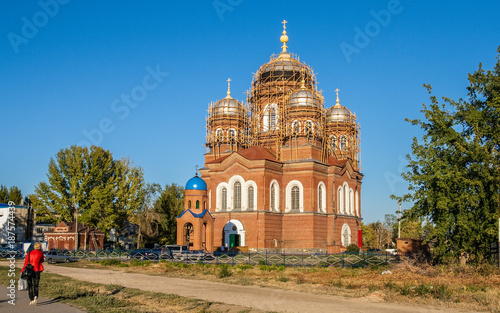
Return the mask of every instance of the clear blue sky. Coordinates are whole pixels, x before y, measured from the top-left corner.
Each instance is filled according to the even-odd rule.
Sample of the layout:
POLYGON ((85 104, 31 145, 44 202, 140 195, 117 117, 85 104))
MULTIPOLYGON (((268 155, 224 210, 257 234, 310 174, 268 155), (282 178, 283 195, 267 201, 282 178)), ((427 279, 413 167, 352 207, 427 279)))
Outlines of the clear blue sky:
POLYGON ((500 36, 499 1, 266 1, 235 0, 181 1, 2 1, 0 12, 0 112, 2 127, 0 165, 0 184, 19 187, 24 194, 33 193, 35 185, 45 180, 49 161, 60 149, 88 140, 84 132, 92 134, 93 141, 111 151, 115 158, 128 157, 143 168, 147 182, 184 184, 195 172, 195 165, 204 165, 205 120, 208 103, 225 97, 228 76, 232 79, 232 96, 244 101, 254 72, 274 53, 280 53, 281 20, 286 19, 289 51, 298 54, 301 60, 314 68, 328 108, 335 104, 335 89, 340 88, 340 102, 357 114, 361 127, 361 151, 363 179, 361 202, 365 222, 376 221, 397 210, 397 205, 388 195, 405 193, 407 185, 400 177, 413 137, 420 135, 418 129, 404 122, 404 118, 420 118, 421 103, 428 102, 428 96, 421 84, 432 83, 435 95, 455 98, 466 97, 467 74, 476 70, 481 61, 488 70, 493 67, 500 36), (102 137, 94 130, 101 127, 102 137))

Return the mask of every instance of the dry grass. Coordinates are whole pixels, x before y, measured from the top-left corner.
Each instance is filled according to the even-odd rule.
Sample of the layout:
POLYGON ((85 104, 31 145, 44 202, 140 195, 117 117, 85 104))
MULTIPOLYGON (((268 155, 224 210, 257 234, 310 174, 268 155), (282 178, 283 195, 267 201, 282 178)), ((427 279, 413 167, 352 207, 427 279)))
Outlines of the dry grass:
POLYGON ((456 266, 434 266, 406 261, 390 267, 386 266, 375 268, 342 268, 302 267, 290 268, 271 266, 256 266, 240 265, 230 268, 228 273, 220 274, 225 270, 218 266, 212 265, 164 263, 151 263, 142 267, 140 263, 135 266, 122 267, 116 266, 104 266, 90 262, 79 262, 73 266, 112 269, 129 272, 138 272, 146 274, 224 282, 230 284, 251 285, 324 294, 336 295, 377 302, 382 301, 420 305, 425 305, 441 308, 449 308, 465 310, 500 312, 500 273, 499 269, 489 265, 460 267, 456 266), (387 271, 391 273, 382 274, 387 271))

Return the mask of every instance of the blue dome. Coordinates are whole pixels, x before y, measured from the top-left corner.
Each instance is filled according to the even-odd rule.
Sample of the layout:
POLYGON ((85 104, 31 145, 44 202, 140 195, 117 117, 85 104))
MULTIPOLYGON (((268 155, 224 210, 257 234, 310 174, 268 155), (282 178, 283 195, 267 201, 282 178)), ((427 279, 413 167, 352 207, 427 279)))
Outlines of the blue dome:
POLYGON ((185 190, 207 190, 207 186, 205 181, 201 178, 197 176, 196 176, 192 178, 186 183, 185 190))

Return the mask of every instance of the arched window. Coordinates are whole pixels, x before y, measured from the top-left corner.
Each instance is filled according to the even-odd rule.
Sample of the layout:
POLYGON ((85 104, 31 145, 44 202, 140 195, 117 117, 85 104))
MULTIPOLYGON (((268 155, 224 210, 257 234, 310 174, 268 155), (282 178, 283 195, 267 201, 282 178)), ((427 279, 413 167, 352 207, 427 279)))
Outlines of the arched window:
POLYGON ((318 191, 318 207, 320 211, 322 208, 322 188, 323 187, 319 186, 318 191))
POLYGON ((355 215, 354 202, 354 193, 352 187, 349 191, 349 197, 350 213, 351 215, 355 215))
POLYGON ((222 188, 221 210, 226 210, 227 208, 227 188, 225 187, 222 188))
POLYGON ((292 126, 292 135, 296 136, 300 134, 300 123, 297 121, 293 121, 292 126))
POLYGON ((299 210, 300 198, 300 191, 298 186, 293 186, 291 190, 291 209, 294 210, 299 210))
POLYGON ((200 204, 198 199, 196 202, 196 209, 199 209, 200 208, 200 204))
POLYGON ((345 247, 349 246, 351 243, 351 231, 348 225, 346 224, 344 224, 342 231, 342 239, 341 237, 342 245, 345 247))
POLYGON ((312 121, 309 120, 305 122, 305 131, 306 135, 312 135, 314 130, 314 126, 312 125, 314 125, 312 121))
POLYGON ((326 213, 326 190, 325 186, 323 182, 320 182, 318 185, 318 212, 321 212, 326 213))
POLYGON ((338 205, 338 214, 343 214, 344 202, 344 194, 343 187, 341 186, 339 186, 337 191, 338 205))
POLYGON ((229 132, 229 140, 234 143, 236 139, 236 131, 234 129, 230 129, 229 132))
POLYGON ((331 135, 333 136, 330 136, 330 149, 333 151, 335 151, 337 147, 337 139, 335 135, 331 135))
POLYGON ((241 210, 241 183, 238 181, 236 181, 233 186, 233 210, 241 210))
POLYGON ((222 128, 221 130, 220 128, 216 130, 216 140, 220 142, 224 140, 224 138, 222 128))
POLYGON ((254 209, 254 188, 253 186, 249 186, 248 189, 248 209, 250 210, 254 209))
POLYGON ((349 189, 346 183, 344 183, 343 192, 344 190, 344 203, 343 212, 344 214, 348 214, 349 213, 348 209, 349 211, 349 189))
POLYGON ((188 203, 188 209, 191 209, 191 200, 189 200, 188 203))
POLYGON ((340 146, 341 150, 346 150, 347 148, 347 140, 346 136, 342 135, 340 138, 340 146))
POLYGON ((271 187, 271 205, 270 203, 271 211, 277 210, 276 209, 276 191, 275 184, 272 184, 271 187))
POLYGON ((264 131, 271 131, 276 129, 277 127, 277 120, 278 108, 276 104, 272 103, 265 107, 263 114, 262 126, 264 131))
POLYGON ((276 124, 276 109, 273 105, 272 108, 271 106, 268 113, 269 115, 268 124, 268 128, 269 130, 273 130, 275 128, 276 124))

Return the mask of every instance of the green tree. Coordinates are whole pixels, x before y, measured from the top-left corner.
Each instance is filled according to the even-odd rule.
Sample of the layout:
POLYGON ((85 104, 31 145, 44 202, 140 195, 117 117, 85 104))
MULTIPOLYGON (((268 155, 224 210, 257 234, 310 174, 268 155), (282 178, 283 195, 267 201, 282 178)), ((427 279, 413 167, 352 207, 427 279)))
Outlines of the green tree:
POLYGON ((164 244, 175 244, 177 240, 177 222, 176 218, 183 212, 184 206, 184 188, 175 184, 166 185, 160 196, 155 203, 155 209, 160 215, 160 226, 159 243, 164 244))
POLYGON ((161 214, 155 210, 155 203, 162 192, 161 185, 154 183, 152 184, 147 184, 143 189, 141 193, 142 196, 141 205, 137 207, 134 211, 129 212, 129 221, 138 225, 139 226, 137 241, 137 248, 143 247, 146 241, 156 241, 156 238, 159 234, 161 218, 161 214))
POLYGON ((375 229, 369 226, 371 225, 366 225, 363 223, 361 224, 362 232, 362 240, 363 248, 373 248, 378 246, 375 229))
POLYGON ((75 220, 78 214, 78 221, 100 229, 106 233, 112 228, 120 228, 128 217, 128 213, 137 209, 141 204, 141 191, 144 185, 142 168, 133 166, 127 159, 115 160, 109 151, 97 146, 86 147, 72 146, 72 147, 60 150, 50 161, 47 177, 49 182, 42 182, 36 187, 34 195, 29 195, 37 214, 37 221, 54 222, 65 221, 70 222, 75 220))
POLYGON ((13 202, 17 205, 20 205, 23 199, 22 193, 20 189, 16 186, 11 186, 9 189, 8 199, 13 202))
MULTIPOLYGON (((480 64, 479 71, 469 75, 469 101, 443 98, 443 103, 439 103, 436 97, 431 95, 429 106, 424 105, 422 111, 426 120, 409 120, 412 124, 420 127, 425 132, 420 143, 415 137, 412 146, 412 156, 408 156, 409 163, 407 172, 402 175, 409 183, 409 193, 401 198, 413 202, 413 206, 405 212, 405 218, 426 218, 433 226, 426 240, 433 242, 436 261, 456 260, 462 253, 469 253, 473 262, 480 262, 489 256, 490 242, 497 240, 498 230, 499 155, 498 157, 499 140, 500 102, 499 98, 500 88, 500 58, 496 57, 498 61, 494 71, 485 72, 480 64)), ((430 95, 432 91, 430 85, 425 85, 430 95)))
POLYGON ((8 189, 6 186, 2 185, 0 185, 0 203, 3 203, 7 204, 9 200, 8 189))

